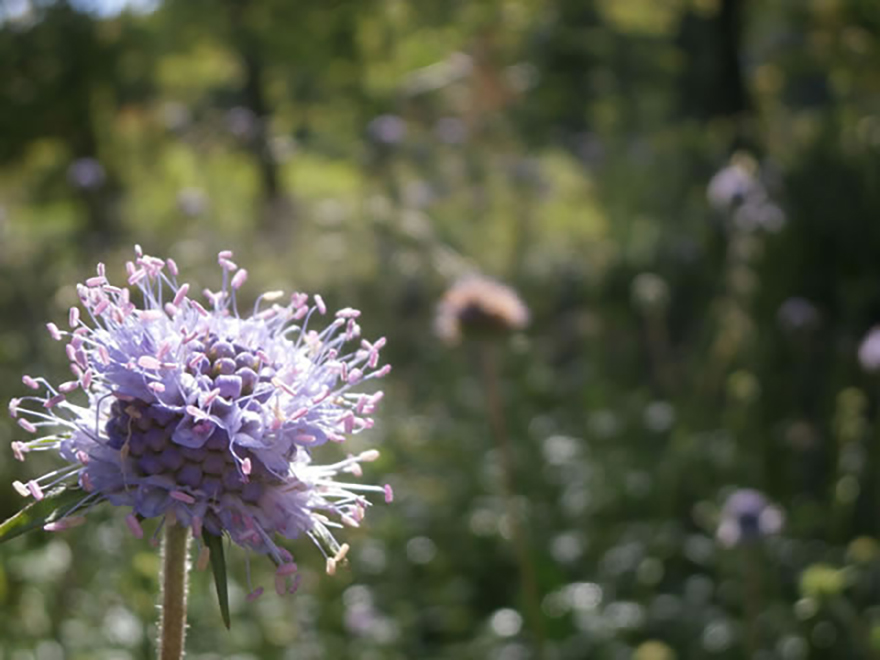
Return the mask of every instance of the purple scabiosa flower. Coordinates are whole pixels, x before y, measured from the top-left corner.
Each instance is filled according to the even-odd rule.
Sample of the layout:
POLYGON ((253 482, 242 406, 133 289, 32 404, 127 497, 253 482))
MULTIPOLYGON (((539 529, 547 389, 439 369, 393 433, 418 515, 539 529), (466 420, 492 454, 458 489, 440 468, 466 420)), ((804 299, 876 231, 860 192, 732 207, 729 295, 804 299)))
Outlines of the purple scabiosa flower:
POLYGON ((769 503, 762 493, 753 489, 739 489, 732 493, 725 502, 721 515, 721 519, 717 533, 718 540, 724 545, 730 547, 744 543, 753 542, 780 532, 784 521, 784 514, 780 508, 769 503))
POLYGON ((237 106, 232 108, 227 112, 225 117, 227 129, 233 136, 245 142, 251 140, 256 136, 259 126, 259 119, 255 113, 250 109, 242 106, 237 106))
POLYGON ((860 344, 858 351, 858 359, 863 370, 869 373, 875 373, 880 371, 880 324, 872 328, 865 336, 860 344))
POLYGON ((390 146, 394 146, 399 144, 405 139, 407 132, 407 126, 405 120, 397 115, 389 114, 384 114, 378 116, 369 122, 367 126, 367 135, 369 139, 378 144, 390 146))
POLYGON ((482 275, 471 275, 460 280, 451 286, 445 293, 438 307, 435 325, 438 336, 447 343, 453 345, 459 343, 463 337, 500 335, 524 328, 529 320, 529 310, 514 289, 482 275))
POLYGON ((762 192, 763 188, 756 175, 758 166, 755 160, 750 156, 740 153, 733 155, 729 164, 714 175, 707 186, 707 197, 711 205, 717 210, 727 212, 731 211, 758 192, 762 192))
POLYGON ((100 263, 96 275, 77 287, 83 309, 71 307, 68 331, 48 323, 52 337, 65 343, 74 378, 56 387, 44 378, 23 377, 23 382, 36 393, 13 400, 8 408, 23 429, 40 437, 12 445, 19 460, 31 451, 58 451, 67 466, 15 488, 23 495, 41 499, 45 490, 59 483, 76 481, 83 491, 82 501, 49 529, 62 529, 81 522, 81 514, 102 501, 132 509, 125 522, 138 538, 143 534, 139 521, 157 517, 191 527, 194 536, 228 534, 235 543, 270 557, 278 566, 277 592, 294 591, 297 583, 292 555, 275 541, 310 536, 324 554, 331 574, 349 547, 338 543, 330 530, 343 525, 358 526, 369 504, 363 494, 377 491, 390 503, 391 487, 349 483, 342 475, 361 476, 361 463, 375 460, 379 453, 372 449, 325 466, 312 461, 313 448, 368 429, 382 393, 358 394, 353 391, 364 382, 387 375, 391 366, 379 366, 379 352, 386 340, 360 341, 359 311, 342 308, 322 330, 310 329, 316 318, 328 312, 322 297, 295 293, 282 302, 283 292, 266 292, 258 298, 250 316, 239 315, 236 294, 248 276, 232 262, 232 252, 220 252, 223 289, 203 292, 210 303, 207 307, 189 297, 189 284, 179 283, 176 263, 143 254, 138 246, 135 261, 127 263, 128 285, 139 287, 144 303, 137 307, 128 288, 110 284, 100 263), (84 403, 74 403, 78 392, 84 403))
POLYGON ((735 225, 743 231, 748 232, 762 229, 771 233, 777 233, 782 230, 786 222, 786 217, 784 211, 764 194, 753 194, 742 202, 733 213, 732 220, 735 225))
POLYGON ((75 187, 84 190, 94 190, 100 188, 104 183, 106 179, 105 169, 97 159, 89 157, 75 159, 68 168, 67 173, 67 177, 70 184, 75 187))
POLYGON ((815 305, 806 298, 798 296, 794 296, 787 299, 781 304, 777 312, 777 319, 780 325, 786 330, 790 332, 795 332, 809 330, 814 328, 820 323, 820 315, 815 305))

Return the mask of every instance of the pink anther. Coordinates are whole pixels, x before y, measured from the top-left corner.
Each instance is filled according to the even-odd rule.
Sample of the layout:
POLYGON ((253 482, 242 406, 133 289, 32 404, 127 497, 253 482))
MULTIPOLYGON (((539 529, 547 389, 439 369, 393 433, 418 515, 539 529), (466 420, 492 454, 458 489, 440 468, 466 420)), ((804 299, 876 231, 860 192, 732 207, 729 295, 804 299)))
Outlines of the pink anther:
POLYGON ((233 289, 238 289, 246 282, 248 274, 246 269, 239 269, 233 277, 231 281, 231 285, 233 289))
POLYGON ((136 516, 132 512, 126 516, 125 521, 133 536, 139 539, 143 538, 144 533, 142 528, 136 516))
POLYGON ((62 531, 83 525, 86 520, 84 516, 69 516, 58 521, 49 523, 43 526, 44 530, 49 532, 62 531))
POLYGON ((173 304, 179 307, 183 301, 186 297, 190 287, 189 283, 185 283, 180 286, 175 295, 173 300, 173 304))
POLYGON ((35 480, 31 480, 27 482, 26 486, 31 495, 38 501, 42 500, 44 497, 43 491, 39 485, 35 480))

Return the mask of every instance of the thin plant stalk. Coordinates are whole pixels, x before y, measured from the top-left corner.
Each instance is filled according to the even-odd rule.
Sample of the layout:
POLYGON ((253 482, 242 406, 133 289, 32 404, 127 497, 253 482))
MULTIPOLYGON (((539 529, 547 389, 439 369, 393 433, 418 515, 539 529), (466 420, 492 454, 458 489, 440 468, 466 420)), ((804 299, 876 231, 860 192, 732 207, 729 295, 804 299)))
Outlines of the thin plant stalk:
POLYGON ((543 658, 544 634, 536 575, 530 551, 514 501, 515 488, 513 451, 507 431, 500 393, 498 372, 496 364, 494 348, 489 341, 480 342, 479 356, 489 418, 493 436, 501 461, 502 485, 504 499, 510 526, 511 538, 516 554, 527 617, 531 629, 535 636, 539 658, 543 658))
POLYGON ((755 658, 759 653, 761 641, 760 639, 759 620, 763 607, 763 578, 762 574, 763 560, 763 546, 759 543, 743 543, 741 547, 741 558, 745 581, 744 587, 745 591, 744 597, 746 625, 746 644, 749 658, 755 658))
POLYGON ((162 590, 162 603, 160 627, 160 660, 180 660, 184 654, 187 608, 187 586, 189 566, 188 556, 189 544, 189 528, 170 521, 165 527, 163 546, 162 590))

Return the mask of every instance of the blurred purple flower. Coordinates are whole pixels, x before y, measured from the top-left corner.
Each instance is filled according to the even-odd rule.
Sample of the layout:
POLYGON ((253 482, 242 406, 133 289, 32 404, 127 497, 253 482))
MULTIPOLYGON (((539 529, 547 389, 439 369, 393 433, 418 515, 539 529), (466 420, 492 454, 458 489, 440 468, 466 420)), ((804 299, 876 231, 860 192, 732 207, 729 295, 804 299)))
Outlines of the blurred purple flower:
POLYGON ((781 326, 785 329, 791 331, 796 331, 809 329, 816 326, 819 321, 818 309, 808 300, 802 297, 792 297, 785 300, 777 312, 777 318, 781 326))
POLYGON ((391 367, 377 365, 384 339, 344 348, 359 337, 358 310, 343 308, 322 331, 311 330, 308 324, 328 310, 320 296, 295 293, 282 305, 280 291, 260 295, 249 318, 239 316, 236 293, 248 276, 231 261, 232 252, 219 253, 224 282, 220 292, 205 291, 208 308, 188 296, 189 284, 178 284, 175 262, 145 255, 137 248, 137 258, 127 264, 128 283, 142 290, 143 308, 132 303, 128 288, 110 285, 103 266, 77 289, 86 317, 74 306, 70 311, 68 332, 48 323, 49 334, 65 344, 74 378, 56 387, 43 377, 22 379, 36 394, 12 400, 8 409, 24 431, 40 436, 33 441, 12 443, 18 460, 31 451, 57 451, 68 465, 27 483, 14 483, 21 495, 42 499, 44 490, 74 480, 84 493, 78 505, 47 529, 60 530, 82 522, 81 514, 102 501, 132 509, 125 522, 137 537, 143 534, 139 520, 157 517, 191 527, 195 537, 201 537, 203 529, 215 535, 228 534, 235 543, 271 557, 279 567, 275 586, 279 593, 297 588, 293 556, 273 540, 276 535, 289 539, 309 535, 327 557, 327 569, 331 574, 349 546, 339 544, 329 529, 344 524, 357 527, 369 504, 363 493, 378 492, 391 501, 391 488, 337 481, 338 474, 361 475, 361 463, 377 459, 378 452, 371 449, 329 465, 312 463, 311 450, 327 441, 338 442, 373 426, 372 415, 383 393, 357 394, 352 391, 365 381, 385 376, 391 367), (80 388, 88 398, 84 406, 67 400, 80 388))
POLYGON ((858 358, 863 370, 870 373, 874 373, 880 371, 880 324, 872 328, 863 339, 858 350, 858 358))
POLYGON ((780 532, 784 522, 784 514, 780 508, 770 504, 762 493, 753 489, 739 489, 732 493, 726 501, 722 510, 720 523, 717 532, 717 538, 724 545, 730 547, 743 543, 753 542, 780 532))
POLYGON ((399 144, 405 139, 407 132, 406 122, 400 116, 389 114, 384 114, 378 116, 369 122, 367 129, 367 135, 375 143, 388 146, 393 146, 399 144))
POLYGON ((75 159, 68 168, 67 173, 67 177, 70 184, 75 187, 84 190, 92 190, 100 188, 104 183, 106 179, 106 174, 103 166, 96 159, 89 157, 75 159))
POLYGON ((710 204, 719 211, 729 212, 742 203, 757 191, 761 191, 762 187, 755 175, 757 165, 751 158, 744 156, 734 156, 730 164, 715 174, 708 184, 707 195, 710 204))
POLYGON ((251 140, 256 134, 259 120, 253 111, 248 108, 240 106, 237 106, 230 109, 226 114, 226 122, 227 128, 231 134, 237 138, 244 140, 251 140))
POLYGON ((733 221, 742 231, 751 231, 762 229, 771 233, 777 233, 783 228, 786 222, 785 212, 776 204, 770 200, 763 194, 756 193, 746 198, 736 209, 733 214, 733 221))

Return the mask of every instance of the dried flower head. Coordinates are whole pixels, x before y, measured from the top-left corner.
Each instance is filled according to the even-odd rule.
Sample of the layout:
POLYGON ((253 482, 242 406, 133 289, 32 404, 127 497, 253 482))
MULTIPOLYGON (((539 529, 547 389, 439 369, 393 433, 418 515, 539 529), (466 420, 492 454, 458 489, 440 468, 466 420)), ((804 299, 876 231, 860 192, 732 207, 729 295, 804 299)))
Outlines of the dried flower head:
POLYGON ((235 543, 271 557, 279 567, 276 587, 280 594, 297 586, 292 555, 274 540, 309 535, 326 556, 331 573, 349 546, 339 545, 329 528, 359 524, 369 503, 362 493, 379 492, 390 502, 391 488, 338 481, 339 474, 361 475, 361 463, 375 460, 379 453, 372 449, 330 465, 312 463, 312 449, 329 441, 337 443, 373 425, 371 416, 383 393, 357 394, 352 391, 365 381, 386 376, 391 367, 377 365, 384 339, 345 348, 360 337, 357 309, 341 309, 323 330, 312 330, 309 325, 328 311, 321 297, 295 293, 282 301, 282 291, 261 294, 250 317, 239 316, 236 293, 247 279, 247 272, 233 264, 231 251, 218 255, 224 281, 221 291, 205 291, 208 307, 189 297, 189 284, 179 284, 175 262, 144 255, 138 246, 136 260, 127 264, 128 282, 142 291, 142 308, 132 302, 129 288, 110 285, 103 266, 77 290, 85 315, 75 306, 69 312, 69 331, 47 324, 52 337, 64 343, 74 378, 57 386, 42 377, 22 379, 35 393, 12 401, 9 408, 23 430, 40 437, 12 445, 19 460, 31 451, 57 451, 68 465, 15 488, 23 495, 38 499, 55 484, 77 482, 83 493, 81 501, 48 529, 62 529, 81 522, 81 514, 103 501, 132 509, 125 522, 138 538, 143 534, 139 521, 159 517, 191 527, 194 536, 228 534, 235 543), (74 403, 78 390, 85 403, 74 403))
POLYGON ((511 288, 484 276, 473 275, 460 280, 447 290, 439 305, 436 320, 436 331, 441 339, 450 344, 458 344, 463 337, 500 335, 524 328, 529 321, 529 311, 517 293, 511 288))
POLYGON ((722 510, 720 523, 717 533, 718 540, 724 545, 730 547, 743 543, 752 542, 780 532, 784 521, 784 514, 780 508, 769 503, 762 493, 753 489, 739 489, 732 493, 727 499, 722 510))

